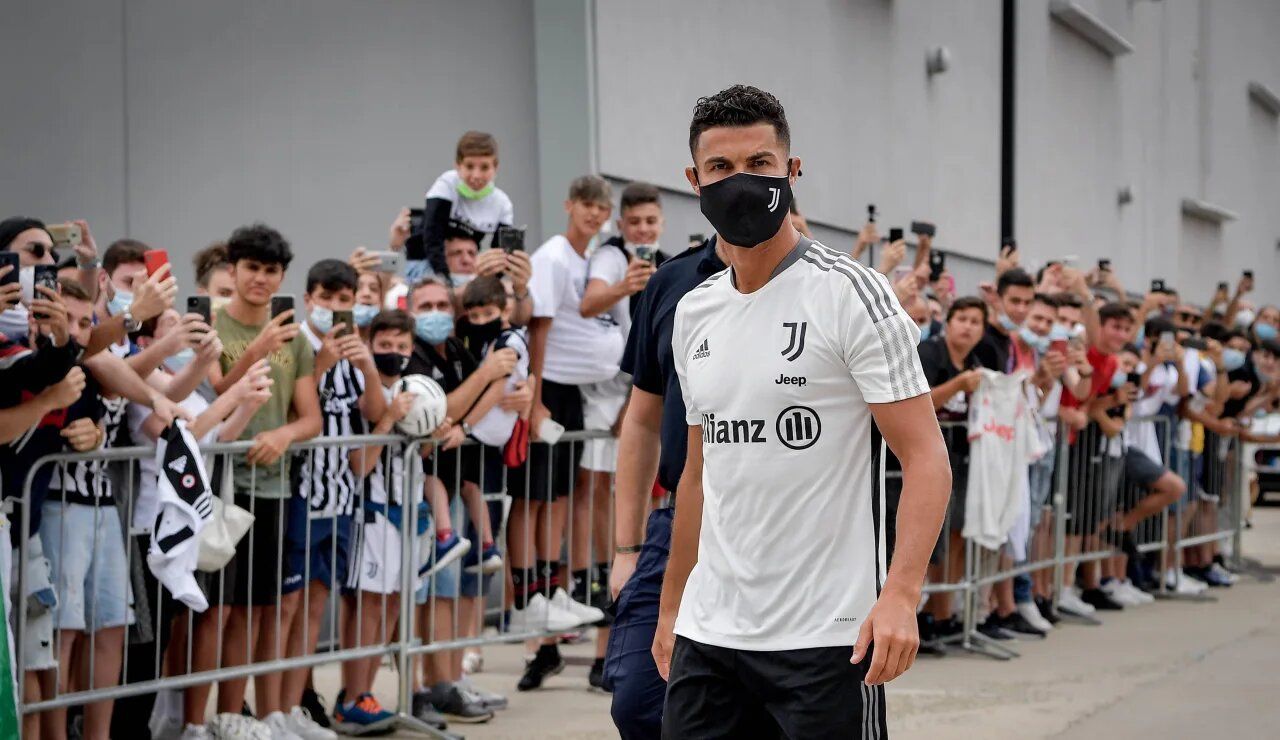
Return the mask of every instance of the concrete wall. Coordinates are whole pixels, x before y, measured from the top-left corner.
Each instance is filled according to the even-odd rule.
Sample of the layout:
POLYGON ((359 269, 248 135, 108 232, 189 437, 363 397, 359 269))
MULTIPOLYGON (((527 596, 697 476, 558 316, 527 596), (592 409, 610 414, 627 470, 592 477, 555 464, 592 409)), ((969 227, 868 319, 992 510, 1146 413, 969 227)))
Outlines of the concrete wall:
MULTIPOLYGON (((357 243, 384 249, 388 225, 401 205, 419 205, 432 178, 452 165, 454 141, 466 129, 484 127, 499 137, 502 163, 499 183, 514 198, 517 218, 538 233, 537 138, 531 5, 503 0, 477 0, 463 4, 388 0, 230 0, 214 3, 191 0, 62 0, 23 4, 0 28, 0 79, 11 96, 0 145, 8 170, 0 185, 5 211, 54 219, 88 217, 101 246, 126 233, 169 250, 183 279, 190 278, 188 255, 243 223, 261 219, 277 227, 292 241, 302 267, 323 256, 346 256, 357 243)), ((302 270, 294 270, 289 282, 298 287, 302 270)))

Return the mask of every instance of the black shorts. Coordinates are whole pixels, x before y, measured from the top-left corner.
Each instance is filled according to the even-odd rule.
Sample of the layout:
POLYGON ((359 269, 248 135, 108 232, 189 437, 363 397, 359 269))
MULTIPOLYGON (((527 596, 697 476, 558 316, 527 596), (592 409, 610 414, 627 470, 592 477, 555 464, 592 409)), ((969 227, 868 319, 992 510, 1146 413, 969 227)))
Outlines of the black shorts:
POLYGON ((253 524, 237 545, 235 554, 221 572, 209 574, 208 598, 211 604, 265 606, 279 603, 284 581, 288 574, 286 563, 288 548, 286 537, 289 499, 262 498, 236 493, 234 503, 254 515, 253 524))
POLYGON ((463 483, 479 484, 481 476, 481 446, 472 440, 460 447, 448 450, 436 450, 431 457, 424 459, 425 474, 434 476, 440 479, 451 496, 459 492, 463 483))
POLYGON ((1066 507, 1067 518, 1066 525, 1067 533, 1073 535, 1091 535, 1097 532, 1101 523, 1111 518, 1116 512, 1125 465, 1125 458, 1109 455, 1105 448, 1111 443, 1104 443, 1096 426, 1092 425, 1079 435, 1075 443, 1069 449, 1066 507))
POLYGON ((852 646, 776 651, 746 651, 715 647, 677 636, 671 663, 661 735, 666 740, 729 738, 888 738, 883 686, 867 687, 863 682, 870 659, 851 665, 852 646))
MULTIPOLYGON (((532 500, 548 501, 568 495, 575 483, 583 451, 583 441, 563 441, 553 445, 533 441, 530 445, 527 466, 527 479, 522 487, 509 486, 509 492, 516 498, 527 497, 532 500)), ((549 411, 552 419, 562 425, 566 432, 580 431, 584 429, 583 400, 579 386, 559 384, 545 379, 542 383, 542 403, 549 411)))

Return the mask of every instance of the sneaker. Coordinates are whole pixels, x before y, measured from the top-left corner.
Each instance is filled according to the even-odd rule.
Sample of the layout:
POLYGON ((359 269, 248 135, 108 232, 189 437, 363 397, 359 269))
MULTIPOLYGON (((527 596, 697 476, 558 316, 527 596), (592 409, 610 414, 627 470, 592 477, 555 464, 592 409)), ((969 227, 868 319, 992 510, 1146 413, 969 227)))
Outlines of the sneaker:
POLYGON ((455 721, 463 723, 482 723, 487 722, 493 718, 494 712, 490 709, 485 708, 478 698, 469 693, 465 693, 454 683, 439 683, 430 692, 431 704, 447 717, 455 721))
POLYGON ((512 609, 507 631, 518 633, 543 632, 562 632, 573 629, 581 623, 576 616, 556 606, 542 594, 538 593, 529 599, 524 609, 512 609))
POLYGON ((185 731, 184 727, 182 703, 183 694, 182 690, 162 689, 156 693, 151 716, 148 725, 153 740, 176 740, 185 731))
POLYGON ((1215 494, 1210 494, 1207 490, 1200 486, 1196 486, 1196 496, 1198 500, 1216 504, 1220 502, 1220 496, 1215 494))
POLYGON ((429 577, 466 555, 471 550, 471 543, 469 539, 460 537, 455 533, 451 533, 446 540, 435 539, 435 547, 433 560, 419 567, 419 575, 423 577, 429 577))
POLYGON ((432 697, 429 691, 415 691, 412 696, 412 713, 414 718, 438 730, 447 730, 448 723, 431 702, 432 697))
POLYGON ((940 622, 935 622, 934 627, 934 633, 935 639, 946 638, 961 634, 964 625, 954 617, 950 617, 940 622))
POLYGON ((507 708, 509 704, 507 697, 497 693, 488 691, 475 684, 469 677, 465 676, 454 684, 465 694, 473 695, 486 709, 495 710, 502 710, 507 708))
POLYGON ((279 711, 275 711, 267 715, 263 721, 270 729, 274 740, 303 740, 300 736, 293 731, 292 724, 283 712, 279 711))
MULTIPOLYGON (((210 720, 206 726, 206 736, 239 740, 272 740, 276 736, 269 726, 253 717, 232 713, 223 713, 217 715, 210 720)), ((188 724, 188 732, 193 727, 188 724)), ((200 737, 198 734, 192 737, 200 737)))
POLYGON ((483 672, 484 662, 483 654, 481 650, 477 648, 469 648, 464 651, 463 662, 463 670, 464 674, 475 674, 483 672))
POLYGON ((532 659, 527 662, 525 670, 517 685, 518 691, 529 691, 541 687, 546 677, 556 675, 562 672, 565 665, 556 646, 552 645, 541 645, 532 659))
POLYGON ((1109 599, 1116 604, 1122 606, 1136 606, 1140 603, 1131 596, 1122 586, 1121 582, 1116 579, 1105 581, 1099 590, 1109 599))
POLYGON ((290 713, 286 718, 289 730, 303 740, 337 740, 337 734, 333 731, 322 726, 313 720, 308 710, 299 705, 291 709, 290 713))
POLYGON ((1081 595, 1081 599, 1086 603, 1095 607, 1095 609, 1106 611, 1118 611, 1123 610, 1124 605, 1111 598, 1106 592, 1099 588, 1097 589, 1085 589, 1081 595))
POLYGON ((594 661, 589 671, 588 678, 589 686, 593 689, 607 693, 611 693, 611 688, 606 686, 603 677, 604 659, 597 657, 594 661))
MULTIPOLYGON (((1219 563, 1215 562, 1206 571, 1206 575, 1211 579, 1216 579, 1224 585, 1228 586, 1232 585, 1238 581, 1238 576, 1231 572, 1219 563)), ((1213 585, 1213 580, 1209 580, 1210 585, 1213 585)))
POLYGON ((1004 619, 993 613, 977 627, 978 633, 995 640, 1006 641, 1014 639, 1014 633, 1004 628, 1004 619))
POLYGON ((550 599, 551 604, 571 614, 579 620, 578 625, 589 625, 604 620, 604 614, 602 610, 573 600, 563 588, 557 588, 550 599))
POLYGON ((1079 617, 1088 617, 1093 615, 1096 611, 1095 607, 1082 600, 1076 590, 1072 587, 1067 587, 1063 591, 1058 600, 1058 610, 1067 614, 1079 617))
POLYGON ((1042 639, 1047 636, 1047 630, 1042 630, 1035 626, 1024 617, 1020 610, 1016 610, 1001 618, 1000 627, 1013 634, 1016 638, 1031 639, 1042 639))
POLYGON ((329 714, 325 706, 322 698, 317 694, 313 688, 307 687, 303 692, 300 706, 308 712, 310 717, 315 723, 324 728, 330 728, 330 723, 329 714))
POLYGON ((504 561, 496 544, 491 544, 482 550, 478 558, 474 558, 463 568, 466 573, 492 574, 503 570, 504 561))
POLYGON ((1205 583, 1184 573, 1180 575, 1174 569, 1170 568, 1166 573, 1165 581, 1167 589, 1179 595, 1199 595, 1208 589, 1208 585, 1205 583))
POLYGON ((213 736, 205 725, 186 724, 180 736, 179 740, 213 740, 213 736))
POLYGON ((349 706, 339 703, 335 707, 333 729, 342 734, 356 736, 380 733, 392 729, 396 719, 394 714, 384 709, 371 693, 365 693, 360 695, 354 703, 349 706))
POLYGON ((1061 622, 1061 618, 1051 600, 1044 597, 1037 596, 1035 599, 1035 605, 1041 616, 1051 625, 1055 625, 1061 622))
POLYGON ((1023 622, 1027 624, 1042 634, 1046 635, 1053 630, 1053 624, 1044 617, 1035 602, 1022 602, 1017 604, 1017 614, 1021 616, 1023 622))
POLYGON ((1129 580, 1127 580, 1120 582, 1120 588, 1124 590, 1137 605, 1144 605, 1154 603, 1155 597, 1148 593, 1129 580))

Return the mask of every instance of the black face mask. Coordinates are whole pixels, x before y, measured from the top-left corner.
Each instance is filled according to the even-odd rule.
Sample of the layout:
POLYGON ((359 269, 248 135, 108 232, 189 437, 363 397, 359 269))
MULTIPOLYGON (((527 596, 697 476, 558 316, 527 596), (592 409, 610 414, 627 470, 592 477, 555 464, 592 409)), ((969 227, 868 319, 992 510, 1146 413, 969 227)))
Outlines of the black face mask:
POLYGON ((700 210, 722 238, 732 245, 745 248, 753 248, 777 234, 789 210, 793 198, 788 176, 767 176, 741 172, 717 182, 700 187, 700 210))
POLYGON ((389 353, 374 353, 373 356, 374 363, 380 374, 393 377, 402 375, 407 368, 411 357, 393 352, 389 353))
POLYGON ((481 324, 468 323, 464 329, 464 340, 470 350, 474 353, 479 353, 481 349, 497 339, 502 331, 502 323, 500 318, 481 324))

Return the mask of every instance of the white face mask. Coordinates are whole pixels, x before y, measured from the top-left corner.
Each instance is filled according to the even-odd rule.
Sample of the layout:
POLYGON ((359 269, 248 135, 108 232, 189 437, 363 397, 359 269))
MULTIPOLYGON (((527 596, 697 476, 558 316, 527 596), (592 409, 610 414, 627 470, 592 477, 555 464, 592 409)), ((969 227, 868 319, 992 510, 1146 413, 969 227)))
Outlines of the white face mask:
POLYGON ((29 333, 29 313, 27 307, 21 303, 8 310, 0 313, 0 332, 10 341, 23 341, 29 333))

